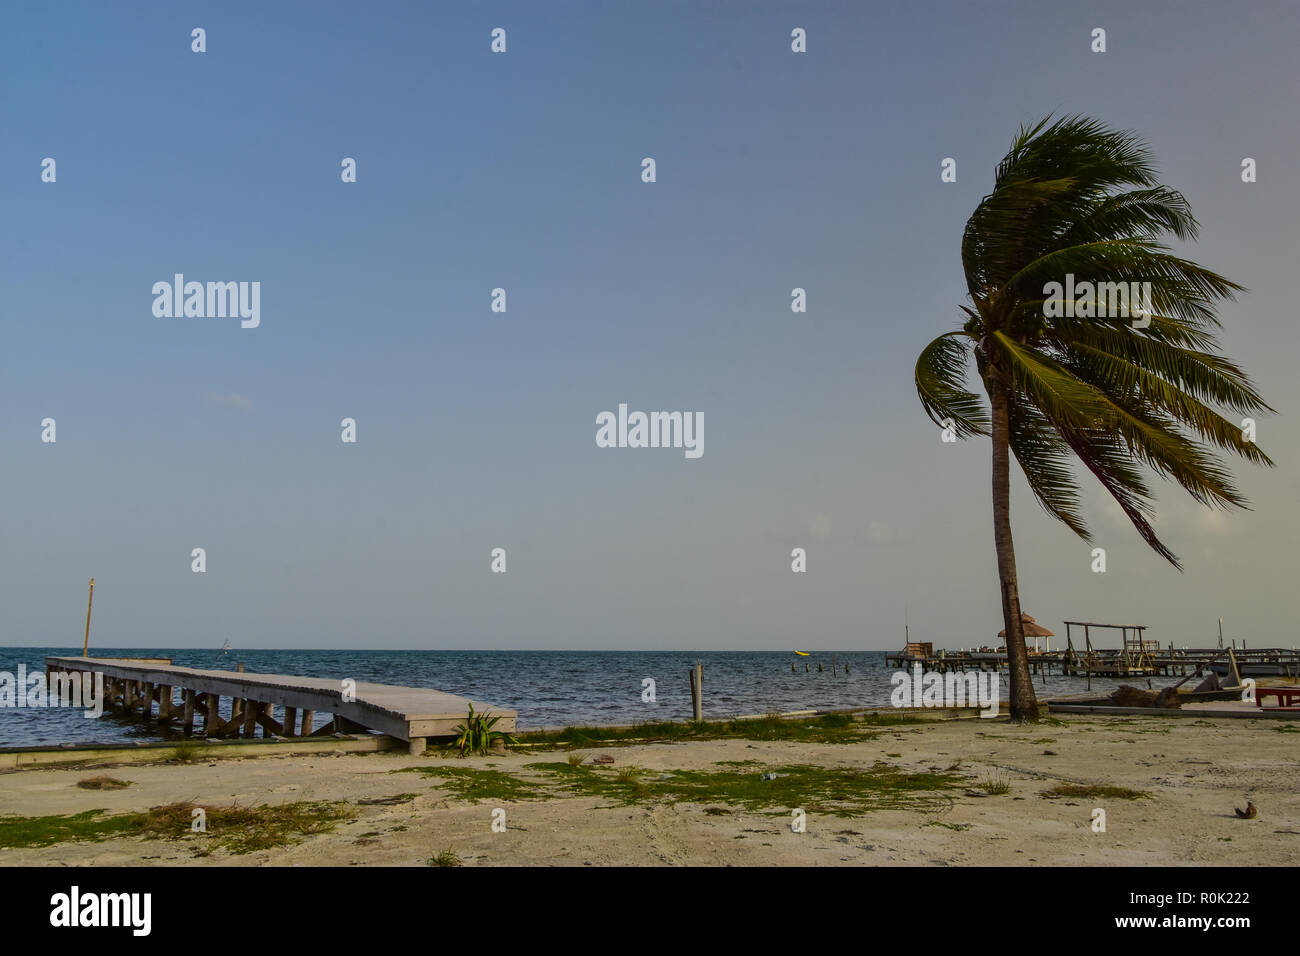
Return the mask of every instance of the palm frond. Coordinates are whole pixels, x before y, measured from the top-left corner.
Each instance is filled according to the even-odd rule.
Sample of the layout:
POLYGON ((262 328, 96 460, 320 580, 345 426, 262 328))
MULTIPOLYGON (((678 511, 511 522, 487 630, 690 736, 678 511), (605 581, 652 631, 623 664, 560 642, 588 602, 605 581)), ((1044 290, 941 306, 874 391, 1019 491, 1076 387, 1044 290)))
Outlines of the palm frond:
POLYGON ((963 332, 951 332, 940 336, 927 345, 918 358, 915 373, 916 388, 924 409, 931 419, 942 426, 946 420, 951 420, 956 434, 963 438, 976 434, 989 435, 988 415, 981 397, 965 388, 966 364, 968 360, 971 336, 963 332))

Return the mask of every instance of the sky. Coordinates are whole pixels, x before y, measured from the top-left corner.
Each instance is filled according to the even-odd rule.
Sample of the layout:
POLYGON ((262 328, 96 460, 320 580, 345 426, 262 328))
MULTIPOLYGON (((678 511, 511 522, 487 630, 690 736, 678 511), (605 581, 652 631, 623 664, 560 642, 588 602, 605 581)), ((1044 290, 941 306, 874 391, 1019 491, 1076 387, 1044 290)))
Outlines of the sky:
POLYGON ((1182 574, 1151 552, 1089 477, 1081 484, 1106 573, 1093 573, 1091 547, 1041 511, 1017 472, 1011 506, 1023 609, 1060 634, 1065 619, 1148 625, 1152 640, 1212 647, 1218 632, 1254 647, 1296 644, 1295 555, 1300 507, 1294 289, 1300 216, 1299 7, 1285 2, 1003 3, 62 3, 0 6, 0 645, 73 646, 83 637, 87 579, 96 578, 91 647, 555 649, 897 650, 904 633, 949 649, 993 643, 1002 623, 992 532, 988 440, 945 444, 915 398, 913 363, 929 339, 961 324, 961 233, 1020 124, 1075 111, 1139 133, 1202 223, 1200 240, 1176 249, 1250 289, 1222 310, 1224 351, 1247 369, 1278 414, 1259 419, 1258 440, 1277 468, 1231 464, 1253 511, 1211 512, 1158 480, 1159 531, 1186 564, 1182 574), (152 287, 179 272, 188 280, 260 282, 260 325, 244 329, 237 318, 156 317, 152 287), (596 446, 596 415, 619 407, 702 414, 705 452, 596 446), (1257 182, 1241 182, 1242 158, 1256 159, 1257 182), (941 160, 956 159, 957 182, 941 182, 941 160), (791 549, 806 549, 807 572, 793 573, 791 549), (806 289, 807 312, 791 311, 793 288, 806 289), (506 550, 506 573, 491 571, 492 549, 506 550), (492 312, 492 289, 506 289, 506 312, 492 312), (793 29, 806 30, 807 52, 791 51, 793 29), (356 420, 356 442, 341 441, 343 418, 356 420), (493 29, 506 30, 506 52, 491 51, 493 29), (1091 52, 1096 27, 1106 30, 1106 53, 1091 52), (343 158, 356 160, 356 182, 342 181, 343 158))

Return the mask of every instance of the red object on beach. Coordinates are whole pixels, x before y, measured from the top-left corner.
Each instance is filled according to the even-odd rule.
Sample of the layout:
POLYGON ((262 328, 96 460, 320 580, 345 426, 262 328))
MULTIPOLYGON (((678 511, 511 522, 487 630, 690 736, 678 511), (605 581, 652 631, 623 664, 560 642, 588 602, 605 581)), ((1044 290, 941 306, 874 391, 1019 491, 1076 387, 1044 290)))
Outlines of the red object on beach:
POLYGON ((1265 696, 1275 696, 1279 699, 1278 707, 1269 709, 1288 710, 1300 710, 1300 706, 1296 706, 1295 702, 1300 696, 1300 687, 1256 687, 1255 691, 1257 707, 1263 708, 1263 701, 1265 696))

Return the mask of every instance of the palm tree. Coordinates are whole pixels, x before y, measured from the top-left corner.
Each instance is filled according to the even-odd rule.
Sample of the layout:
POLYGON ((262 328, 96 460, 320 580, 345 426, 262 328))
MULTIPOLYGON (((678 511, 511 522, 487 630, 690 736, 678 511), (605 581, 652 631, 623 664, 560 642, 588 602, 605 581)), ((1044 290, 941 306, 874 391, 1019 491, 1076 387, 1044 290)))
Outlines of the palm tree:
POLYGON ((1212 507, 1249 507, 1210 446, 1229 450, 1250 461, 1273 465, 1266 454, 1212 406, 1246 415, 1270 410, 1243 370, 1218 352, 1216 304, 1243 287, 1171 252, 1161 238, 1194 239, 1199 227, 1183 195, 1158 183, 1147 149, 1130 132, 1114 131, 1091 119, 1073 116, 1022 127, 997 169, 993 191, 984 197, 967 223, 962 242, 962 259, 970 301, 962 327, 932 340, 918 357, 915 374, 920 401, 930 418, 961 437, 991 436, 994 532, 1009 664, 1011 717, 1017 721, 1037 719, 1037 708, 1025 648, 1009 509, 1009 455, 1013 453, 1041 507, 1089 542, 1071 460, 1075 458, 1094 475, 1150 546, 1181 571, 1177 556, 1157 537, 1150 522, 1155 509, 1145 470, 1180 484, 1197 501, 1212 507), (1112 283, 1149 283, 1149 294, 1125 315, 1112 283), (971 352, 990 404, 966 388, 966 367, 971 352))

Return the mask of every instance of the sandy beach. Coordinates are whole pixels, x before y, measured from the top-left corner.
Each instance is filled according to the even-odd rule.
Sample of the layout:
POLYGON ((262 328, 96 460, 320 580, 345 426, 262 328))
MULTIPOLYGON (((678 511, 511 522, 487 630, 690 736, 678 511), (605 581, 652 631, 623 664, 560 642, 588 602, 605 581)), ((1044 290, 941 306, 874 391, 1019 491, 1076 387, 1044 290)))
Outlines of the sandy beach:
POLYGON ((717 795, 697 802, 648 793, 638 798, 566 789, 569 752, 558 750, 461 759, 432 752, 419 758, 401 752, 228 759, 107 768, 31 769, 0 775, 0 804, 6 817, 68 815, 98 809, 117 815, 185 801, 204 807, 281 805, 305 801, 342 801, 351 818, 285 846, 239 855, 209 844, 215 835, 181 832, 170 838, 112 835, 100 840, 0 849, 0 865, 423 865, 449 850, 463 865, 1136 865, 1300 863, 1300 796, 1295 785, 1298 725, 1291 721, 1087 716, 1023 725, 977 719, 876 727, 869 738, 849 743, 723 739, 582 749, 577 754, 614 758, 585 776, 607 782, 630 767, 640 780, 707 779, 709 774, 731 774, 751 788, 771 784, 775 803, 767 808, 717 795), (899 802, 838 806, 810 796, 805 833, 792 832, 791 783, 820 771, 874 771, 943 775, 947 785, 899 802), (483 774, 523 788, 511 798, 466 792, 466 780, 483 774), (1122 788, 1111 795, 1044 796, 1061 785, 1122 788), (123 790, 85 790, 77 782, 100 774, 130 782, 123 790), (1259 808, 1255 819, 1239 819, 1234 811, 1250 801, 1259 808), (1094 832, 1094 809, 1105 810, 1106 832, 1094 832), (494 810, 504 810, 504 830, 493 832, 494 810))

